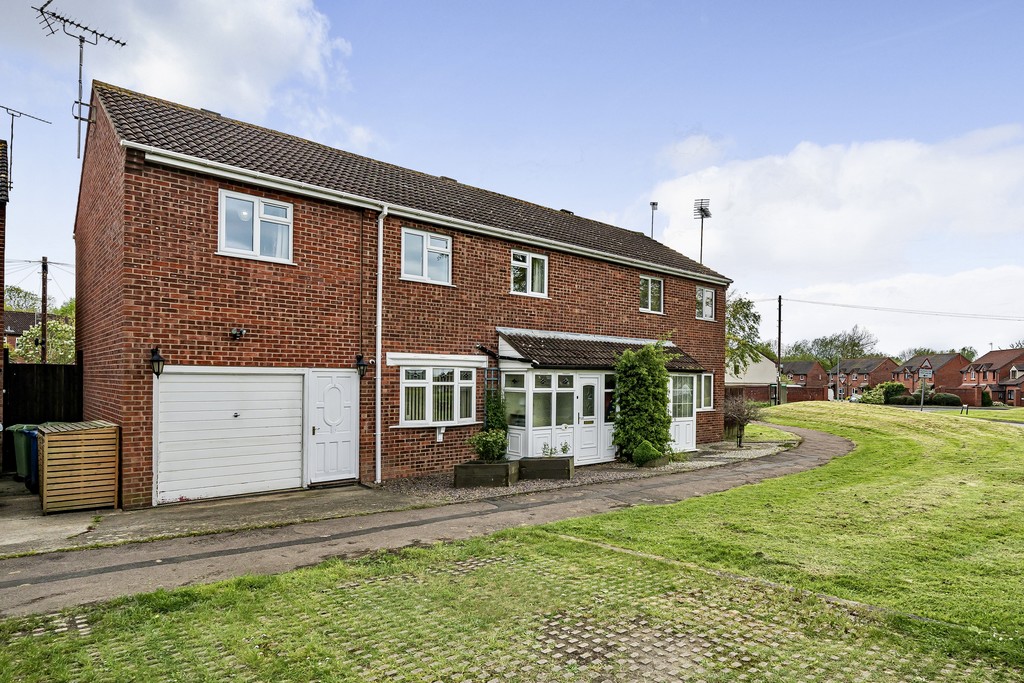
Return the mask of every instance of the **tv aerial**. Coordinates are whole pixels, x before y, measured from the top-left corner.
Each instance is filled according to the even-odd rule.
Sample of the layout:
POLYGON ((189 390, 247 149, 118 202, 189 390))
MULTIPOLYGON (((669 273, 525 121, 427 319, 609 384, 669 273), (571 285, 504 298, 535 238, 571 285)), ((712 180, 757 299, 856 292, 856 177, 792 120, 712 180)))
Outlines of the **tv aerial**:
POLYGON ((78 129, 77 158, 81 158, 82 123, 91 121, 91 111, 84 116, 82 112, 92 106, 83 101, 83 75, 84 48, 85 44, 96 45, 102 40, 112 43, 122 48, 127 44, 121 40, 101 32, 75 20, 47 9, 54 0, 48 0, 39 7, 32 7, 40 14, 40 24, 48 35, 54 35, 61 29, 65 35, 77 39, 79 43, 79 63, 78 98, 72 108, 72 115, 78 122, 78 129))
POLYGON ((16 118, 26 117, 49 125, 51 122, 45 120, 35 116, 14 109, 0 104, 0 109, 2 109, 11 117, 10 134, 7 158, 7 190, 13 190, 13 162, 14 140, 14 126, 16 118))

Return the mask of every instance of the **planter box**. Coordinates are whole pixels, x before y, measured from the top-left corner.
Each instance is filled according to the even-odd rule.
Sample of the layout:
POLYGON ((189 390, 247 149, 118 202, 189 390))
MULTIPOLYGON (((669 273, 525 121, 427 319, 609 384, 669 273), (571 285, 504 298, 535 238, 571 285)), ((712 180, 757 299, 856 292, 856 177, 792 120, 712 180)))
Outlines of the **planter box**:
POLYGON ((518 481, 520 470, 518 460, 511 460, 494 463, 487 463, 480 461, 473 461, 454 466, 455 479, 454 484, 456 488, 461 488, 479 486, 510 486, 518 481))
POLYGON ((571 480, 574 474, 574 456, 560 456, 558 457, 542 457, 524 458, 519 461, 519 477, 524 480, 541 479, 571 480))

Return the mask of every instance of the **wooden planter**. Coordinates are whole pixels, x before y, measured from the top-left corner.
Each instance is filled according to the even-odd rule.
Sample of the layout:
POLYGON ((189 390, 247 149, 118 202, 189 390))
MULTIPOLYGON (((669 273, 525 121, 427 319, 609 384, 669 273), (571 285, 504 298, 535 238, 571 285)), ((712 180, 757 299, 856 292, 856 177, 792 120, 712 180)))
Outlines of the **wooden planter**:
POLYGON ((456 488, 461 488, 479 486, 510 486, 518 481, 520 472, 519 461, 515 460, 510 460, 493 463, 489 463, 481 461, 472 461, 454 466, 455 478, 454 484, 456 488))
POLYGON ((556 457, 540 457, 524 458, 519 461, 519 478, 523 480, 542 479, 571 480, 574 474, 574 456, 558 456, 556 457))
POLYGON ((116 507, 118 502, 119 446, 119 428, 114 424, 102 421, 76 423, 52 422, 41 425, 38 429, 39 477, 43 512, 116 507))

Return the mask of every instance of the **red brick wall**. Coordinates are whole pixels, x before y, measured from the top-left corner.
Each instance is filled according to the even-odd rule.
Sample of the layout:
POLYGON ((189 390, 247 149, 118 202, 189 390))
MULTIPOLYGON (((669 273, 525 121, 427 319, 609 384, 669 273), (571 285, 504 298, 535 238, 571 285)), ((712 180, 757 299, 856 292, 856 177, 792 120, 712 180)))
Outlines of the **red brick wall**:
POLYGON ((828 401, 828 387, 799 387, 791 385, 786 387, 786 402, 791 403, 807 401, 828 401))
POLYGON ((980 406, 982 401, 981 397, 982 391, 981 387, 958 387, 949 389, 944 393, 949 393, 957 395, 961 400, 963 404, 970 406, 980 406))
MULTIPOLYGON (((85 350, 85 418, 103 417, 122 425, 123 500, 125 507, 148 506, 152 498, 152 376, 147 360, 151 346, 159 346, 169 365, 351 368, 358 352, 373 358, 376 293, 376 213, 217 180, 192 173, 145 164, 140 152, 120 150, 105 117, 91 127, 84 169, 78 221, 79 346, 85 350), (218 190, 223 188, 294 204, 293 266, 218 255, 218 190), (231 327, 245 327, 249 333, 239 342, 228 338, 231 327), (123 190, 118 178, 124 169, 123 190)), ((374 372, 383 374, 383 475, 385 479, 447 469, 472 456, 464 440, 480 427, 448 427, 442 444, 436 442, 434 428, 392 428, 399 423, 399 369, 385 364, 387 352, 473 354, 478 343, 497 348, 496 326, 504 326, 655 338, 666 334, 715 376, 715 406, 724 397, 724 287, 716 287, 716 321, 695 321, 695 282, 663 275, 665 315, 639 313, 639 270, 562 253, 534 250, 549 257, 549 300, 510 294, 510 243, 389 217, 386 221, 383 336, 385 357, 360 384, 360 477, 368 483, 374 476, 374 372), (453 236, 453 287, 400 280, 400 238, 402 225, 453 236)), ((723 429, 720 411, 698 415, 698 442, 719 440, 723 429)), ((482 417, 483 373, 478 379, 478 417, 482 417)))

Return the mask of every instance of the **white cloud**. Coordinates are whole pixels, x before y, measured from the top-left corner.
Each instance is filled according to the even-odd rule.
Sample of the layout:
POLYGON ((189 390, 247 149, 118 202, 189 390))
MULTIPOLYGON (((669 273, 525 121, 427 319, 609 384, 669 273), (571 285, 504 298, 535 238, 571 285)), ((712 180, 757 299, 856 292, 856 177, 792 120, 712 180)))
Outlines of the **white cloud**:
MULTIPOLYGON (((659 200, 659 219, 667 224, 663 239, 668 245, 695 258, 699 252, 699 222, 691 218, 694 198, 710 197, 713 217, 705 223, 703 262, 735 280, 737 289, 801 299, 902 308, 990 313, 1024 317, 1024 302, 1019 295, 1024 276, 1019 260, 1024 251, 1024 126, 1008 125, 977 131, 937 144, 898 140, 824 146, 805 142, 783 155, 725 162, 663 182, 650 193, 659 200)), ((891 352, 917 345, 949 346, 1004 344, 1024 337, 1024 323, 907 316, 794 304, 784 321, 783 341, 819 336, 861 324, 879 336, 883 349, 891 352)), ((766 324, 765 335, 774 337, 774 324, 766 324)), ((769 303, 767 319, 775 321, 774 309, 769 303)))
POLYGON ((719 162, 722 158, 729 143, 720 140, 716 141, 706 135, 691 135, 679 142, 673 144, 662 153, 662 157, 676 173, 690 173, 702 169, 719 162))

